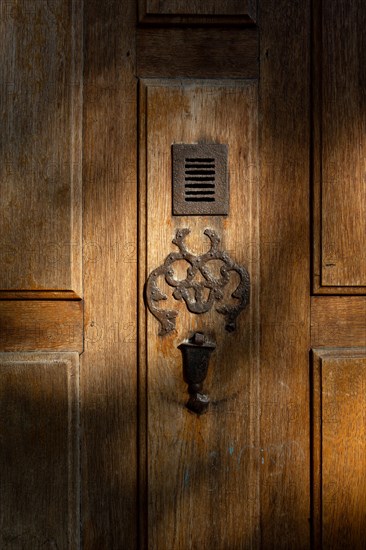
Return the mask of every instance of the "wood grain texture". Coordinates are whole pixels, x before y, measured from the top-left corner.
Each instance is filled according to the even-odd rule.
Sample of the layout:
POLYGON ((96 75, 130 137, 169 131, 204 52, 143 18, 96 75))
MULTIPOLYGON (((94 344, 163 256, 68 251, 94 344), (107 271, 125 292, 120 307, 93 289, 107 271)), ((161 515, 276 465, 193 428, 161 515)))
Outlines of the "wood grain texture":
POLYGON ((146 0, 146 12, 149 13, 169 14, 194 15, 243 15, 254 12, 256 4, 255 0, 206 0, 204 3, 199 0, 146 0))
POLYGON ((315 457, 313 478, 314 488, 314 548, 351 549, 363 549, 366 533, 366 459, 366 420, 365 415, 366 399, 365 395, 366 375, 366 348, 345 349, 340 348, 331 350, 314 350, 313 418, 314 426, 313 448, 315 457))
POLYGON ((257 78, 259 70, 258 59, 258 30, 249 28, 244 30, 226 29, 214 29, 140 28, 137 33, 137 72, 139 76, 149 78, 158 77, 165 78, 176 77, 199 78, 203 75, 207 78, 237 77, 242 78, 257 78))
POLYGON ((366 346, 366 297, 349 297, 345 296, 337 297, 322 297, 313 297, 311 303, 311 343, 312 347, 359 347, 366 346))
POLYGON ((257 4, 256 0, 210 0, 203 2, 195 0, 139 0, 139 21, 145 23, 174 23, 183 24, 187 23, 192 24, 211 24, 218 21, 233 24, 254 23, 256 19, 257 4))
POLYGON ((341 0, 324 0, 317 4, 315 11, 314 46, 314 129, 315 245, 314 284, 317 292, 324 293, 330 288, 331 293, 366 293, 366 216, 365 139, 366 119, 364 99, 365 75, 361 68, 366 62, 366 43, 363 30, 366 24, 366 16, 363 2, 359 0, 346 7, 341 0))
POLYGON ((1 486, 0 498, 1 512, 0 547, 6 549, 30 548, 34 549, 53 548, 76 550, 80 547, 79 532, 79 504, 78 384, 78 368, 79 358, 77 353, 0 353, 0 412, 2 420, 0 428, 1 448, 0 452, 1 486))
POLYGON ((71 290, 81 297, 81 96, 82 74, 82 3, 74 0, 32 3, 26 0, 2 2, 0 22, 2 40, 0 50, 2 85, 0 93, 3 121, 0 142, 2 157, 0 176, 3 210, 0 246, 2 265, 0 276, 0 289, 5 290, 71 290))
POLYGON ((84 240, 95 245, 90 251, 90 259, 84 263, 85 313, 85 351, 81 357, 81 398, 83 433, 81 445, 82 453, 82 509, 83 543, 85 549, 109 550, 113 548, 125 548, 131 550, 137 547, 137 505, 136 384, 137 380, 136 357, 136 200, 137 196, 136 173, 136 143, 137 139, 136 82, 134 76, 135 44, 135 2, 107 1, 92 0, 85 3, 84 112, 84 145, 83 149, 84 199, 84 240))
POLYGON ((260 306, 261 328, 260 359, 261 432, 261 548, 309 548, 309 513, 310 509, 309 488, 309 391, 308 358, 310 324, 309 269, 309 122, 308 118, 309 100, 308 88, 309 54, 308 44, 310 5, 308 1, 296 2, 262 0, 259 5, 259 19, 261 23, 260 128, 260 275, 260 306))
POLYGON ((1 291, 0 289, 0 300, 71 300, 80 300, 80 296, 73 291, 64 290, 60 291, 50 290, 43 291, 25 290, 15 290, 7 291, 5 290, 1 291))
POLYGON ((0 351, 4 352, 17 351, 47 350, 54 351, 74 351, 83 352, 83 305, 81 301, 10 301, 0 301, 0 351))
POLYGON ((257 307, 258 285, 257 263, 250 243, 258 242, 257 229, 257 83, 253 81, 151 81, 143 81, 141 92, 141 187, 142 207, 141 246, 142 284, 153 268, 158 267, 175 247, 171 242, 177 228, 188 227, 192 233, 187 239, 188 247, 198 253, 207 250, 208 242, 202 231, 208 227, 216 230, 222 240, 221 246, 239 263, 248 267, 252 278, 251 306, 239 316, 237 331, 231 334, 224 331, 224 319, 214 311, 201 315, 190 314, 182 304, 170 298, 164 307, 179 309, 176 331, 164 337, 158 336, 158 322, 151 314, 147 316, 147 332, 140 335, 146 347, 141 356, 141 376, 140 383, 142 398, 140 418, 147 420, 146 440, 142 442, 142 458, 147 459, 147 466, 142 462, 142 476, 147 472, 148 504, 148 543, 151 548, 241 548, 258 545, 259 526, 258 476, 259 472, 257 359, 258 317, 257 307), (171 144, 175 142, 195 143, 196 141, 228 143, 230 182, 230 217, 171 217, 171 144), (182 372, 182 358, 177 346, 195 330, 201 330, 216 339, 217 347, 211 360, 208 376, 204 386, 212 401, 208 412, 200 418, 185 408, 188 395, 182 372))

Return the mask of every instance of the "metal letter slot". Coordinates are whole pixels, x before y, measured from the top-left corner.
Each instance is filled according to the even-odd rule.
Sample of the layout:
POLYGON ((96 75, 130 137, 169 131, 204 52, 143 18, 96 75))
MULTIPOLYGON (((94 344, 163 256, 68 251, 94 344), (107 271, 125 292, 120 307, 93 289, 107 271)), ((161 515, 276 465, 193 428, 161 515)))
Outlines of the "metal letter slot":
POLYGON ((228 180, 227 166, 228 146, 223 144, 172 144, 172 151, 173 210, 173 215, 227 215, 229 207, 228 180))

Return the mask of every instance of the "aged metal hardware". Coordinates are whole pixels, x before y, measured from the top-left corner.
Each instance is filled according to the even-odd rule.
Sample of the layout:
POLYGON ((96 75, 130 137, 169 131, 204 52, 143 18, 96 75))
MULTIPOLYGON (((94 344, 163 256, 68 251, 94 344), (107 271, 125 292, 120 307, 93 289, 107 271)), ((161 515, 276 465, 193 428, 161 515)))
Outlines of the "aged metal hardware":
POLYGON ((190 397, 186 405, 188 409, 197 414, 203 414, 207 409, 210 401, 207 395, 201 393, 203 388, 203 383, 207 375, 209 361, 209 357, 216 347, 215 343, 208 341, 203 333, 196 332, 188 342, 184 342, 177 347, 182 351, 183 361, 183 374, 185 382, 188 384, 188 390, 190 397))
POLYGON ((228 148, 226 144, 172 144, 173 215, 227 215, 229 206, 227 162, 228 148))
POLYGON ((177 230, 175 239, 171 242, 178 247, 179 252, 170 253, 166 258, 163 264, 151 272, 146 283, 145 292, 147 305, 150 311, 158 320, 161 326, 159 334, 164 335, 174 330, 178 311, 170 309, 165 310, 158 307, 159 302, 167 299, 167 295, 159 289, 158 283, 159 277, 163 277, 168 285, 174 288, 172 295, 177 300, 184 300, 188 310, 192 313, 201 314, 209 311, 217 303, 216 311, 226 317, 225 329, 230 332, 236 329, 236 318, 249 302, 250 284, 249 274, 246 269, 233 261, 225 251, 218 250, 220 239, 214 230, 207 229, 203 232, 211 241, 211 246, 207 253, 197 256, 188 251, 184 241, 185 237, 191 232, 188 228, 177 230), (230 272, 236 272, 240 278, 239 284, 231 296, 238 301, 233 305, 223 303, 223 290, 230 280, 230 272), (185 259, 190 265, 188 269, 186 278, 178 281, 174 276, 174 262, 185 259), (213 260, 219 260, 223 263, 220 268, 220 278, 215 278, 210 269, 209 262, 213 260), (204 290, 208 288, 208 298, 204 297, 204 290), (196 280, 196 275, 201 275, 200 280, 196 280))

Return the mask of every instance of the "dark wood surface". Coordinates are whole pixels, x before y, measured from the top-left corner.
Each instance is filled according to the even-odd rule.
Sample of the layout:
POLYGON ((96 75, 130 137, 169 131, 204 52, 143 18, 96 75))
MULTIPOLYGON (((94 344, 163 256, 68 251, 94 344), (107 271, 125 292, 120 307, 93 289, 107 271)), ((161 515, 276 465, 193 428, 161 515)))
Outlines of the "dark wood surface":
POLYGON ((309 101, 308 87, 309 53, 308 49, 309 19, 309 1, 303 1, 301 5, 282 1, 262 0, 259 7, 259 19, 261 23, 260 124, 260 251, 260 306, 261 328, 260 354, 261 438, 260 494, 261 508, 261 548, 308 548, 309 544, 310 483, 309 474, 309 392, 308 361, 310 306, 308 274, 309 270, 309 121, 308 117, 309 101))
POLYGON ((137 256, 136 251, 136 207, 137 193, 136 172, 137 98, 134 74, 135 2, 108 1, 103 3, 93 0, 85 3, 84 107, 83 151, 84 197, 83 234, 86 242, 95 244, 95 261, 84 262, 85 334, 89 334, 81 360, 81 421, 83 428, 81 443, 82 469, 82 537, 84 549, 101 549, 124 548, 133 550, 137 545, 137 447, 136 386, 137 380, 136 357, 136 279, 137 256))
POLYGON ((315 190, 314 227, 315 247, 314 278, 315 292, 320 293, 343 294, 366 294, 366 227, 365 154, 366 118, 364 104, 365 75, 362 69, 366 61, 364 29, 366 22, 366 14, 362 0, 355 1, 347 8, 342 0, 324 0, 315 4, 314 17, 314 77, 313 85, 314 107, 314 180, 315 190))
POLYGON ((35 353, 0 353, 0 412, 2 420, 0 428, 1 449, 0 454, 0 464, 2 475, 0 499, 1 517, 0 548, 67 548, 75 550, 79 547, 80 514, 79 483, 79 419, 78 415, 79 397, 78 373, 79 353, 35 353))
POLYGON ((139 0, 139 21, 145 24, 158 24, 163 25, 168 24, 210 25, 220 23, 224 23, 232 25, 252 24, 256 21, 257 13, 257 0, 210 0, 203 2, 195 0, 139 0))
POLYGON ((208 0, 203 3, 199 0, 144 0, 147 13, 152 14, 179 15, 190 15, 194 16, 199 15, 241 15, 252 12, 256 8, 256 4, 255 0, 208 0))
POLYGON ((185 28, 181 29, 173 28, 140 28, 137 34, 137 72, 139 77, 180 78, 226 78, 234 77, 241 78, 257 78, 259 73, 258 44, 258 29, 254 28, 241 29, 185 28))

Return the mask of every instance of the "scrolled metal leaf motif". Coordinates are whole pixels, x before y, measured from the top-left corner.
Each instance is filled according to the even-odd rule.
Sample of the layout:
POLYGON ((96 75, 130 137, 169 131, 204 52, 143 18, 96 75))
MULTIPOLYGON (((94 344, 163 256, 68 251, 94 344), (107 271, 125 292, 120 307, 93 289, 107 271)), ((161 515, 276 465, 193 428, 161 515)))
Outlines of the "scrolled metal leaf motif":
POLYGON ((178 311, 171 309, 165 310, 158 307, 159 302, 167 299, 167 295, 158 287, 158 279, 163 275, 167 284, 174 289, 172 295, 177 300, 184 300, 188 310, 192 313, 201 314, 208 312, 217 304, 216 311, 226 317, 225 329, 230 332, 236 329, 236 319, 240 313, 249 304, 250 282, 248 271, 231 259, 227 252, 219 250, 220 239, 214 230, 207 229, 203 232, 210 239, 210 249, 202 255, 194 255, 188 250, 184 241, 190 230, 185 228, 177 230, 176 235, 172 242, 178 247, 179 251, 170 253, 165 259, 163 264, 151 272, 147 280, 145 289, 147 305, 150 311, 160 322, 160 335, 166 334, 174 330, 178 311), (231 272, 236 272, 240 278, 240 282, 231 296, 239 301, 234 305, 223 304, 224 295, 223 290, 229 282, 231 272), (190 264, 186 278, 182 280, 175 279, 173 265, 180 260, 185 260, 190 264), (220 277, 216 278, 212 273, 208 264, 211 260, 221 260, 220 277), (199 272, 202 276, 200 281, 194 279, 199 272), (205 300, 205 290, 208 289, 208 296, 205 300))

